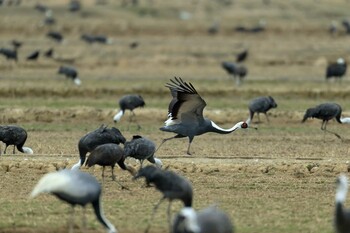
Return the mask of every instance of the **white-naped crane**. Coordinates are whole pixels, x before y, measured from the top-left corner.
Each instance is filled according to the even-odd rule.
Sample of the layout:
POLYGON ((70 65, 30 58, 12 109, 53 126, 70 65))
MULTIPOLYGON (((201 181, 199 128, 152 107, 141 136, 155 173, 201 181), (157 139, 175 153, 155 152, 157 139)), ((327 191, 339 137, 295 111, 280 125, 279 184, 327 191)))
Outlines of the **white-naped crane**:
POLYGON ((348 180, 346 176, 347 175, 341 174, 337 179, 337 184, 335 200, 335 210, 334 223, 335 229, 337 233, 349 233, 350 231, 350 210, 345 208, 344 203, 346 200, 348 188, 348 180))
POLYGON ((321 119, 322 121, 321 130, 325 131, 323 132, 328 132, 333 134, 340 139, 342 139, 340 135, 334 132, 327 130, 326 128, 328 121, 334 118, 338 123, 350 123, 350 119, 349 117, 343 118, 341 117, 342 111, 342 109, 340 105, 336 103, 324 103, 312 108, 308 108, 305 113, 303 118, 302 123, 306 121, 309 118, 314 118, 321 119))
POLYGON ((277 104, 273 97, 269 96, 264 96, 255 98, 253 100, 252 99, 248 106, 249 110, 249 118, 247 121, 248 124, 252 121, 255 113, 257 113, 258 118, 258 122, 260 122, 259 112, 260 113, 264 113, 268 123, 269 121, 269 119, 267 113, 271 108, 276 108, 277 106, 277 104))
POLYGON ((95 177, 87 173, 76 170, 69 170, 66 169, 46 174, 41 178, 32 191, 30 197, 33 198, 42 193, 49 193, 54 195, 61 200, 66 202, 72 206, 71 216, 69 218, 69 232, 73 232, 74 208, 77 204, 84 208, 83 223, 83 228, 86 228, 86 221, 85 210, 87 204, 91 203, 98 221, 106 228, 108 233, 117 233, 116 227, 106 219, 103 213, 102 205, 101 186, 95 177))
POLYGON ((197 212, 192 208, 184 207, 175 217, 172 226, 171 233, 185 233, 189 232, 194 233, 234 233, 234 228, 232 222, 227 214, 221 210, 216 206, 211 206, 197 212))
POLYGON ((203 117, 203 110, 206 105, 206 103, 197 92, 193 85, 190 83, 185 82, 180 78, 174 77, 176 78, 169 80, 172 82, 165 85, 169 88, 173 98, 169 104, 168 113, 168 118, 165 122, 165 126, 161 127, 160 130, 167 132, 177 133, 172 137, 164 139, 157 149, 158 150, 163 143, 171 139, 187 137, 189 138, 189 142, 187 150, 187 154, 191 156, 190 147, 194 137, 208 132, 212 132, 222 134, 228 134, 242 128, 248 128, 248 124, 242 121, 237 123, 230 129, 223 129, 209 119, 203 117))
POLYGON ((326 80, 334 77, 335 78, 341 79, 346 73, 347 69, 347 64, 343 58, 338 58, 336 63, 332 63, 327 66, 326 71, 326 80))
POLYGON ((243 62, 247 59, 248 55, 248 49, 246 49, 236 55, 236 62, 238 63, 243 62))
MULTIPOLYGON (((133 94, 129 94, 131 95, 126 95, 121 97, 119 101, 119 105, 120 109, 117 113, 113 118, 114 122, 116 123, 120 121, 125 112, 125 110, 130 110, 132 114, 130 115, 129 120, 129 125, 135 116, 134 109, 143 107, 145 106, 145 102, 142 96, 141 95, 133 94)), ((138 127, 139 130, 142 127, 137 123, 136 119, 135 121, 138 127)))
POLYGON ((4 126, 0 126, 0 141, 2 141, 6 146, 4 152, 4 154, 6 154, 6 150, 9 145, 13 145, 13 154, 15 154, 15 147, 19 151, 26 154, 33 154, 33 150, 32 149, 28 147, 24 147, 24 145, 27 139, 27 133, 25 129, 19 126, 13 125, 6 125, 4 126))
POLYGON ((118 129, 114 127, 109 128, 105 125, 101 125, 99 128, 91 132, 90 132, 85 135, 79 140, 78 147, 80 159, 79 160, 72 168, 73 169, 79 169, 85 162, 87 153, 92 151, 93 150, 98 146, 103 144, 110 143, 120 144, 120 143, 124 144, 126 140, 119 130, 120 129, 118 129))
POLYGON ((163 195, 156 205, 154 206, 152 214, 148 225, 145 232, 148 232, 151 226, 151 222, 154 220, 155 213, 159 206, 164 200, 168 199, 169 201, 167 212, 168 218, 169 230, 171 226, 171 205, 172 201, 177 200, 181 200, 185 207, 192 208, 193 196, 193 191, 191 183, 185 178, 172 171, 168 170, 163 170, 157 167, 152 165, 148 165, 148 166, 141 168, 135 176, 134 179, 144 177, 147 185, 154 184, 156 189, 160 191, 163 195))
POLYGON ((144 160, 148 160, 149 162, 154 164, 158 167, 160 168, 162 167, 162 163, 160 159, 156 158, 154 155, 156 148, 156 146, 154 142, 147 138, 139 135, 134 135, 131 141, 126 141, 124 145, 124 153, 126 158, 131 157, 136 159, 140 161, 140 167, 141 169, 144 161, 144 160))
POLYGON ((86 161, 85 165, 89 167, 96 165, 102 166, 102 182, 104 182, 104 176, 105 166, 110 166, 111 168, 112 176, 112 180, 117 182, 123 189, 127 189, 127 188, 117 181, 115 176, 114 173, 114 168, 117 163, 121 169, 126 170, 133 176, 135 175, 137 171, 131 166, 128 165, 123 162, 125 162, 125 158, 123 148, 122 148, 118 145, 114 143, 107 143, 98 146, 93 150, 90 153, 86 161))

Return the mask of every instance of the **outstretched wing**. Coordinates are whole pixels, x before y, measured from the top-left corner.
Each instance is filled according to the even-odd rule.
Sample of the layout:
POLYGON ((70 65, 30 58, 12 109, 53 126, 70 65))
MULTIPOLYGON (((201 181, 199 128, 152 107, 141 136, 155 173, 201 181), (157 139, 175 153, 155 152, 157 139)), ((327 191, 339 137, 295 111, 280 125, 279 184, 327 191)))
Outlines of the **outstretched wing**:
POLYGON ((199 121, 203 120, 203 110, 206 105, 206 103, 197 92, 191 83, 186 83, 180 78, 174 77, 176 78, 169 80, 172 82, 165 85, 170 89, 173 98, 171 102, 170 101, 168 112, 169 120, 177 120, 182 121, 183 114, 193 119, 197 119, 199 121))

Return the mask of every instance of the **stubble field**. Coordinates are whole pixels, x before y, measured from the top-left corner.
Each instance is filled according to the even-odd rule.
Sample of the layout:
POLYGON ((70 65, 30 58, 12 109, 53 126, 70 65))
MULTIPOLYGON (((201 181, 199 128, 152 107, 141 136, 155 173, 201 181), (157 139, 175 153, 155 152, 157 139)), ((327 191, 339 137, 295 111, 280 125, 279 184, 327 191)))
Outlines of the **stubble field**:
MULTIPOLYGON (((82 136, 104 124, 118 127, 128 140, 137 134, 151 138, 158 146, 162 139, 173 135, 159 130, 167 116, 167 109, 171 96, 164 84, 176 75, 192 83, 208 104, 203 114, 223 127, 229 128, 238 121, 246 120, 248 116, 247 105, 252 98, 265 95, 273 95, 279 107, 269 112, 270 123, 261 115, 261 123, 252 122, 257 129, 241 130, 228 135, 206 134, 195 138, 192 145, 193 156, 185 155, 188 139, 178 139, 167 142, 156 153, 166 167, 190 179, 194 189, 194 208, 199 209, 215 204, 228 213, 234 223, 236 232, 246 233, 299 232, 332 232, 336 176, 349 171, 349 126, 330 121, 327 128, 340 134, 344 140, 340 140, 331 134, 325 134, 320 130, 321 122, 315 119, 300 123, 306 108, 325 102, 338 102, 343 108, 343 116, 350 116, 350 83, 347 76, 340 82, 324 82, 325 65, 341 56, 349 60, 349 38, 341 27, 340 21, 347 17, 349 2, 340 0, 298 1, 235 1, 230 5, 224 5, 224 1, 141 1, 139 6, 121 6, 120 2, 109 1, 104 5, 95 5, 94 1, 82 1, 84 9, 74 14, 67 10, 67 1, 44 1, 52 10, 57 23, 51 26, 41 26, 43 15, 34 9, 35 1, 28 0, 17 6, 0 6, 0 47, 11 47, 10 42, 14 38, 23 42, 17 64, 0 56, 0 124, 18 124, 28 131, 27 145, 34 150, 34 155, 12 154, 12 146, 0 159, 0 232, 67 232, 68 206, 49 194, 29 199, 30 192, 41 177, 48 172, 71 167, 79 158, 77 144, 82 136), (131 93, 141 94, 146 102, 145 108, 135 110, 136 118, 142 127, 139 131, 133 123, 128 125, 129 111, 116 126, 112 119, 118 108, 117 100, 122 96, 131 93), (248 47, 250 55, 245 63, 249 70, 246 80, 238 88, 220 66, 221 61, 234 61, 234 55, 248 47), (61 64, 68 64, 77 67, 83 84, 78 87, 56 73, 61 64), (105 34, 114 39, 110 45, 87 44, 79 38, 82 33, 105 34), (253 26, 261 19, 267 21, 265 32, 254 34, 233 32, 233 28, 239 25, 253 26), (26 61, 25 56, 35 49, 45 50, 55 48, 55 59, 40 57, 38 61, 26 61), (61 31, 66 38, 60 45, 44 36, 50 29, 61 31), (339 30, 333 37, 327 32, 331 20, 338 20, 339 30), (215 21, 221 25, 217 34, 209 35, 206 30, 215 21), (180 11, 192 14, 189 20, 179 20, 180 11), (136 41, 140 44, 136 49, 130 49, 129 44, 136 41)), ((103 191, 103 204, 106 216, 120 232, 143 232, 154 205, 162 195, 153 188, 146 188, 142 179, 134 182, 129 174, 116 167, 117 179, 131 190, 123 190, 112 180, 108 169, 103 191)), ((157 213, 150 232, 168 232, 166 217, 167 204, 163 203, 157 213)), ((89 206, 87 210, 89 232, 104 232, 89 206)), ((81 208, 76 209, 75 232, 81 232, 81 208)), ((101 181, 101 167, 81 170, 94 174, 101 181)), ((172 215, 181 209, 181 203, 173 202, 172 215)), ((127 163, 138 169, 139 163, 128 158, 127 163)))

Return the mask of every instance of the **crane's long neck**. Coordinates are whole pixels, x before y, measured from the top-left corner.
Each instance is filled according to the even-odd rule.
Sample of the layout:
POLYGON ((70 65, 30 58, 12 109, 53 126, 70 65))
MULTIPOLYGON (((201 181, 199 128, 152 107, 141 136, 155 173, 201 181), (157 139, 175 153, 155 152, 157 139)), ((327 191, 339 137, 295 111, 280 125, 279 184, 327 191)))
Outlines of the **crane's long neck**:
POLYGON ((121 117, 124 115, 124 111, 122 108, 113 118, 114 122, 116 122, 120 121, 121 117))
POLYGON ((243 122, 239 122, 232 127, 228 129, 224 129, 215 124, 213 121, 210 121, 212 128, 211 127, 211 132, 214 132, 222 134, 228 134, 240 128, 241 128, 241 126, 243 122))
POLYGON ((99 197, 96 201, 92 202, 92 203, 94 210, 95 214, 97 218, 100 222, 103 225, 108 229, 108 233, 117 233, 117 231, 114 225, 109 222, 105 217, 103 213, 102 205, 101 201, 101 197, 99 197))

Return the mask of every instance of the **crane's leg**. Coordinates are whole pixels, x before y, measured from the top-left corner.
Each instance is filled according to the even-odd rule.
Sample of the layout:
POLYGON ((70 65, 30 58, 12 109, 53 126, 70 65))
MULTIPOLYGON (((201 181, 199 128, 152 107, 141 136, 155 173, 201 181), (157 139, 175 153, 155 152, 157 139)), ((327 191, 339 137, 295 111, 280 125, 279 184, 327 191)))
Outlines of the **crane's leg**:
POLYGON ((333 134, 338 138, 342 140, 342 137, 338 134, 334 132, 327 130, 326 127, 328 121, 323 121, 321 128, 321 130, 323 130, 325 132, 324 135, 324 142, 325 140, 325 134, 327 132, 333 134))
POLYGON ((153 221, 155 214, 155 213, 159 206, 165 199, 165 197, 162 197, 154 207, 153 210, 152 214, 147 227, 145 230, 145 233, 148 233, 151 226, 151 222, 153 221))
POLYGON ((87 224, 86 213, 86 209, 84 205, 83 209, 82 222, 82 232, 86 232, 87 224))
POLYGON ((68 220, 68 231, 69 233, 73 233, 74 218, 75 212, 74 206, 71 206, 71 210, 69 219, 68 220))
POLYGON ((168 224, 169 228, 169 232, 171 232, 171 203, 172 203, 170 199, 169 202, 167 210, 168 224))
POLYGON ((120 185, 122 189, 125 189, 130 191, 130 189, 123 185, 117 180, 115 175, 114 174, 114 166, 111 166, 112 170, 112 180, 115 181, 120 185))
POLYGON ((267 114, 268 113, 264 113, 266 117, 268 123, 270 123, 269 118, 267 114))
POLYGON ((176 135, 172 137, 163 139, 161 143, 155 151, 154 154, 158 151, 158 150, 166 141, 171 140, 177 138, 182 138, 186 136, 181 135, 177 134, 179 135, 176 135))
POLYGON ((6 153, 6 149, 7 151, 8 144, 6 144, 4 152, 5 155, 6 153))
POLYGON ((258 123, 262 122, 260 120, 259 112, 257 112, 258 123))
POLYGON ((194 137, 189 137, 189 142, 187 152, 188 155, 192 155, 190 151, 191 144, 193 140, 194 137))
POLYGON ((105 177, 104 173, 105 167, 104 165, 102 168, 102 176, 101 174, 102 178, 102 184, 104 184, 104 175, 105 177))
POLYGON ((13 145, 13 154, 15 154, 15 145, 13 145))
POLYGON ((143 164, 144 160, 142 158, 140 161, 140 169, 144 168, 143 167, 143 164))

